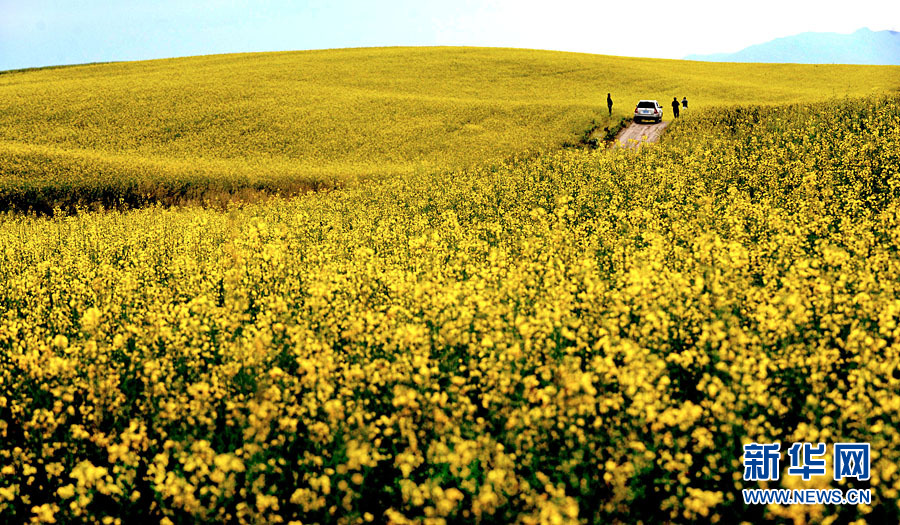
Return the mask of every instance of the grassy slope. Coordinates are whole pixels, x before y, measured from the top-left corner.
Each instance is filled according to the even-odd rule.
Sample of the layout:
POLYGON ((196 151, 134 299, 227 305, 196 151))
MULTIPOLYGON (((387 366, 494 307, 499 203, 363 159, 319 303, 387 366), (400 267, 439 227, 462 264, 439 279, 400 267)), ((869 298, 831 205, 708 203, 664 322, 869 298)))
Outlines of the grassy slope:
POLYGON ((488 162, 527 150, 546 150, 578 136, 595 119, 604 122, 606 92, 613 92, 616 116, 629 113, 637 99, 688 96, 695 108, 743 103, 779 103, 896 90, 899 68, 882 67, 719 64, 510 49, 452 48, 372 48, 300 52, 226 55, 38 70, 0 75, 0 208, 22 208, 97 202, 135 205, 251 189, 295 191, 367 175, 387 175, 458 168, 488 162))
MULTIPOLYGON (((579 523, 676 523, 850 523, 898 523, 897 490, 900 486, 900 173, 900 96, 842 102, 829 110, 812 104, 694 113, 675 124, 659 144, 634 155, 631 151, 560 151, 446 177, 430 173, 376 180, 341 191, 233 208, 226 213, 194 207, 101 213, 43 219, 0 214, 0 470, 0 522, 24 523, 39 505, 55 506, 58 523, 87 522, 111 514, 125 521, 238 522, 360 523, 444 517, 451 523, 579 523), (872 506, 744 506, 739 489, 765 486, 740 480, 742 444, 779 442, 872 443, 872 481, 841 486, 872 487, 872 506)), ((828 474, 805 483, 785 474, 769 488, 837 487, 828 474)))

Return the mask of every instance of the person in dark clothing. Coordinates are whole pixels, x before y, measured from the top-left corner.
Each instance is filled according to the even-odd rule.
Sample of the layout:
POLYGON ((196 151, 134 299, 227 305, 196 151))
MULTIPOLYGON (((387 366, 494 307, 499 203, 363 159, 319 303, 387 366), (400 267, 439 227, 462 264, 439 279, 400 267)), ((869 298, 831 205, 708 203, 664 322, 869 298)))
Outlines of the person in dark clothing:
POLYGON ((612 106, 613 106, 613 102, 611 98, 611 94, 609 93, 608 92, 607 99, 607 103, 608 107, 610 117, 611 116, 612 106))
POLYGON ((675 118, 679 118, 679 108, 680 106, 676 96, 675 98, 674 96, 672 103, 673 113, 675 118))
POLYGON ((683 109, 687 109, 688 107, 688 101, 686 97, 687 96, 683 97, 682 102, 683 109))

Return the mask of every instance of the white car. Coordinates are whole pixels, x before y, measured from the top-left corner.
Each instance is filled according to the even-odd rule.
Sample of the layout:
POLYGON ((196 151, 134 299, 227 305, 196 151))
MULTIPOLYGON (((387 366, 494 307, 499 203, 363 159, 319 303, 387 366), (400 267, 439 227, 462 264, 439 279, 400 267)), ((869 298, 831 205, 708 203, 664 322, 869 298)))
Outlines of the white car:
POLYGON ((663 119, 663 110, 661 105, 655 100, 640 100, 637 105, 634 112, 634 121, 636 122, 647 119, 654 120, 658 123, 663 119))

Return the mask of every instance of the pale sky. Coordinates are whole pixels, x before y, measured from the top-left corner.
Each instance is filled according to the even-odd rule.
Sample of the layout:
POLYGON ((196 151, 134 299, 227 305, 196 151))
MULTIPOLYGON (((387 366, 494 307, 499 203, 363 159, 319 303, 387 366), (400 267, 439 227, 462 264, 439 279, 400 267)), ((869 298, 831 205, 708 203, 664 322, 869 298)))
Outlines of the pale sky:
POLYGON ((0 0, 0 70, 87 62, 133 60, 235 52, 406 45, 466 45, 550 49, 614 55, 677 58, 696 53, 733 52, 771 39, 809 31, 850 33, 860 28, 900 30, 900 0, 803 1, 773 0, 602 1, 456 0, 309 0, 303 1, 271 0, 0 0))

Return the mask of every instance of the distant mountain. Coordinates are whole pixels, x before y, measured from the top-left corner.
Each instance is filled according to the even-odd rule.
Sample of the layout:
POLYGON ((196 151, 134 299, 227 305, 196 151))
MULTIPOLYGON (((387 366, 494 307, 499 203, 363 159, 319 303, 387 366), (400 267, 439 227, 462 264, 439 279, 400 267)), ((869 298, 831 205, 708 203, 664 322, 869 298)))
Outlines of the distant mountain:
POLYGON ((704 55, 687 55, 686 60, 721 62, 801 63, 812 64, 832 64, 900 65, 900 33, 893 31, 882 31, 874 32, 864 27, 851 34, 809 32, 776 39, 766 43, 751 46, 735 53, 723 53, 704 55))

